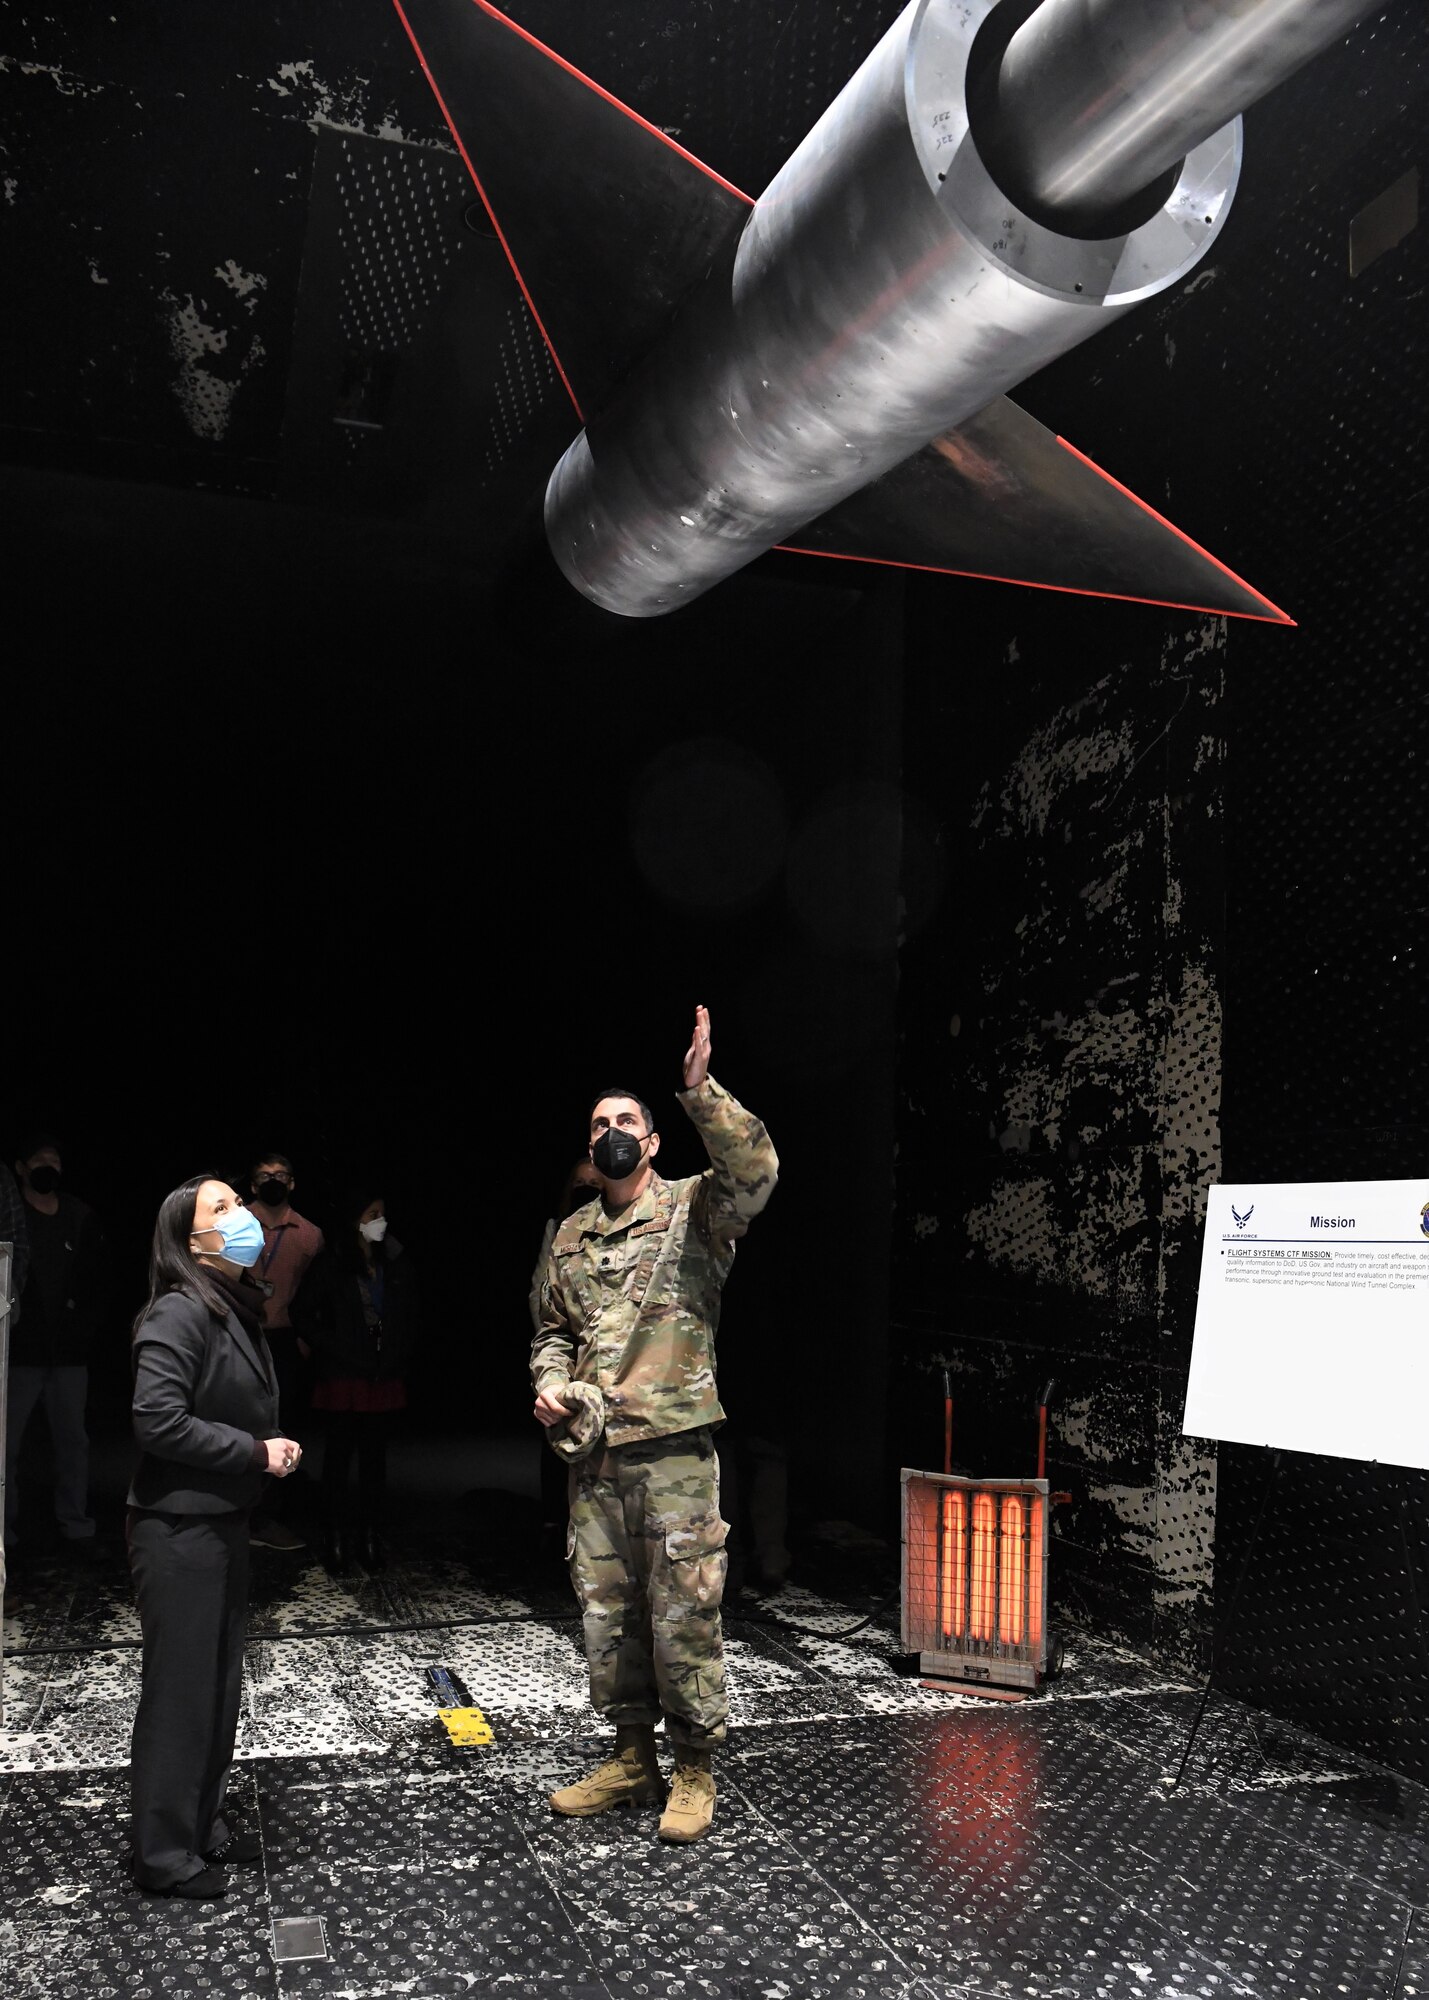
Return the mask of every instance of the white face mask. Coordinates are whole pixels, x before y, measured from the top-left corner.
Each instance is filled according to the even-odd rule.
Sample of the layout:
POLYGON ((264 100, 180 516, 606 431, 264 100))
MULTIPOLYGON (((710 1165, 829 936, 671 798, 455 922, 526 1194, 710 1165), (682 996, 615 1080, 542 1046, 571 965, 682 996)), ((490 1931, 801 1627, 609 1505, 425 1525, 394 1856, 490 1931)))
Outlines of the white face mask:
POLYGON ((385 1236, 388 1226, 387 1217, 381 1216, 360 1224, 360 1234, 370 1243, 380 1243, 385 1236))

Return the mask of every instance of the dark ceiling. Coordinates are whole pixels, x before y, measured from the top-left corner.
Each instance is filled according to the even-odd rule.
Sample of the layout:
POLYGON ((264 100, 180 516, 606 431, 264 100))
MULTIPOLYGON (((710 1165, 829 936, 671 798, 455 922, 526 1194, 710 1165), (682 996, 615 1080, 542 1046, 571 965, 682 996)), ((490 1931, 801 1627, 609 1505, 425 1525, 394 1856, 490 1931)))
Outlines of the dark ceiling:
MULTIPOLYGON (((474 194, 390 0, 210 8, 179 0, 112 8, 76 0, 61 9, 4 9, 6 264, 28 274, 5 352, 7 455, 122 474, 418 514, 446 527, 503 523, 570 436, 570 411, 497 243, 465 222, 474 194)), ((521 21, 738 183, 761 187, 898 10, 896 0, 773 0, 593 8, 543 0, 514 9, 521 21)))
MULTIPOLYGON (((209 488, 404 519, 489 560, 532 522, 548 469, 574 430, 573 414, 497 242, 492 237, 390 0, 273 1, 223 9, 178 0, 30 7, 3 7, 5 267, 23 274, 4 333, 0 456, 23 463, 209 488)), ((564 0, 512 0, 516 19, 741 187, 758 192, 898 11, 898 0, 633 0, 597 7, 564 0)), ((1426 25, 1417 5, 1406 3, 1365 25, 1249 115, 1245 182, 1214 264, 1233 269, 1257 258, 1290 193, 1334 174, 1376 128, 1412 115, 1425 90, 1426 25)), ((1162 503, 1179 463, 1139 462, 1151 425, 1124 421, 1105 336, 1019 393, 1019 400, 1134 484, 1153 472, 1149 496, 1162 503)), ((1237 427, 1208 410, 1196 443, 1233 453, 1237 427)), ((581 160, 564 162, 574 223, 580 224, 581 160)), ((1166 329, 1181 299, 1173 294, 1141 317, 1166 329)), ((532 149, 560 149, 560 132, 538 132, 532 149)), ((1191 530, 1211 541, 1217 522, 1190 520, 1191 530)), ((1251 576, 1274 594, 1276 576, 1251 576)))

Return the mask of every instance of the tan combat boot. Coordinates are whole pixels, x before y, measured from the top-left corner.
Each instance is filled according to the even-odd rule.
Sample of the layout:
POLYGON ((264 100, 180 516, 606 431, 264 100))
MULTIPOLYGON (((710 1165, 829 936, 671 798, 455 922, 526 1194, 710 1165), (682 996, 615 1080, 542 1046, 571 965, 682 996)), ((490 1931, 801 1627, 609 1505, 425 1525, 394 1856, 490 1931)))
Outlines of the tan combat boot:
POLYGON ((666 1842, 688 1844, 701 1838, 711 1829, 717 1790, 710 1768, 710 1753, 681 1746, 677 1749, 674 1778, 666 1808, 658 1828, 658 1837, 666 1842))
POLYGON ((594 1816, 621 1806, 659 1804, 663 1795, 652 1727, 618 1727, 616 1739, 616 1755, 582 1779, 549 1795, 549 1805, 560 1815, 577 1817, 594 1816))

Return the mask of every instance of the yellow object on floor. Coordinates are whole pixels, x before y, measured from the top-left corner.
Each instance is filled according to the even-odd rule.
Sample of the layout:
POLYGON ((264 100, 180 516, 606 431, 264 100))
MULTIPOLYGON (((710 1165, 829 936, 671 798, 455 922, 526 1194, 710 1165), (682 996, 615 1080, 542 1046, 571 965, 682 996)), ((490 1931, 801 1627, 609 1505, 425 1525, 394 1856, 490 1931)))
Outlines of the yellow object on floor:
POLYGON ((438 1714, 453 1744, 458 1747, 476 1747, 492 1745, 494 1741, 493 1733, 481 1710, 473 1706, 438 1710, 438 1714))

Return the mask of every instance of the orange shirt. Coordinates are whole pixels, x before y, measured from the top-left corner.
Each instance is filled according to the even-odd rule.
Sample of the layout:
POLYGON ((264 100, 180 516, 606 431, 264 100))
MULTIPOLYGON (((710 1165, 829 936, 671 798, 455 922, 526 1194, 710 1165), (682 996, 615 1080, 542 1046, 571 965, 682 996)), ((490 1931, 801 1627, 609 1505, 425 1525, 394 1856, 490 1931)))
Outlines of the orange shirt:
POLYGON ((289 1206, 276 1221, 264 1203, 252 1202, 252 1209, 264 1228, 264 1248, 254 1274, 273 1288, 263 1307, 264 1330, 291 1329, 290 1305, 311 1262, 324 1249, 323 1231, 289 1206))

